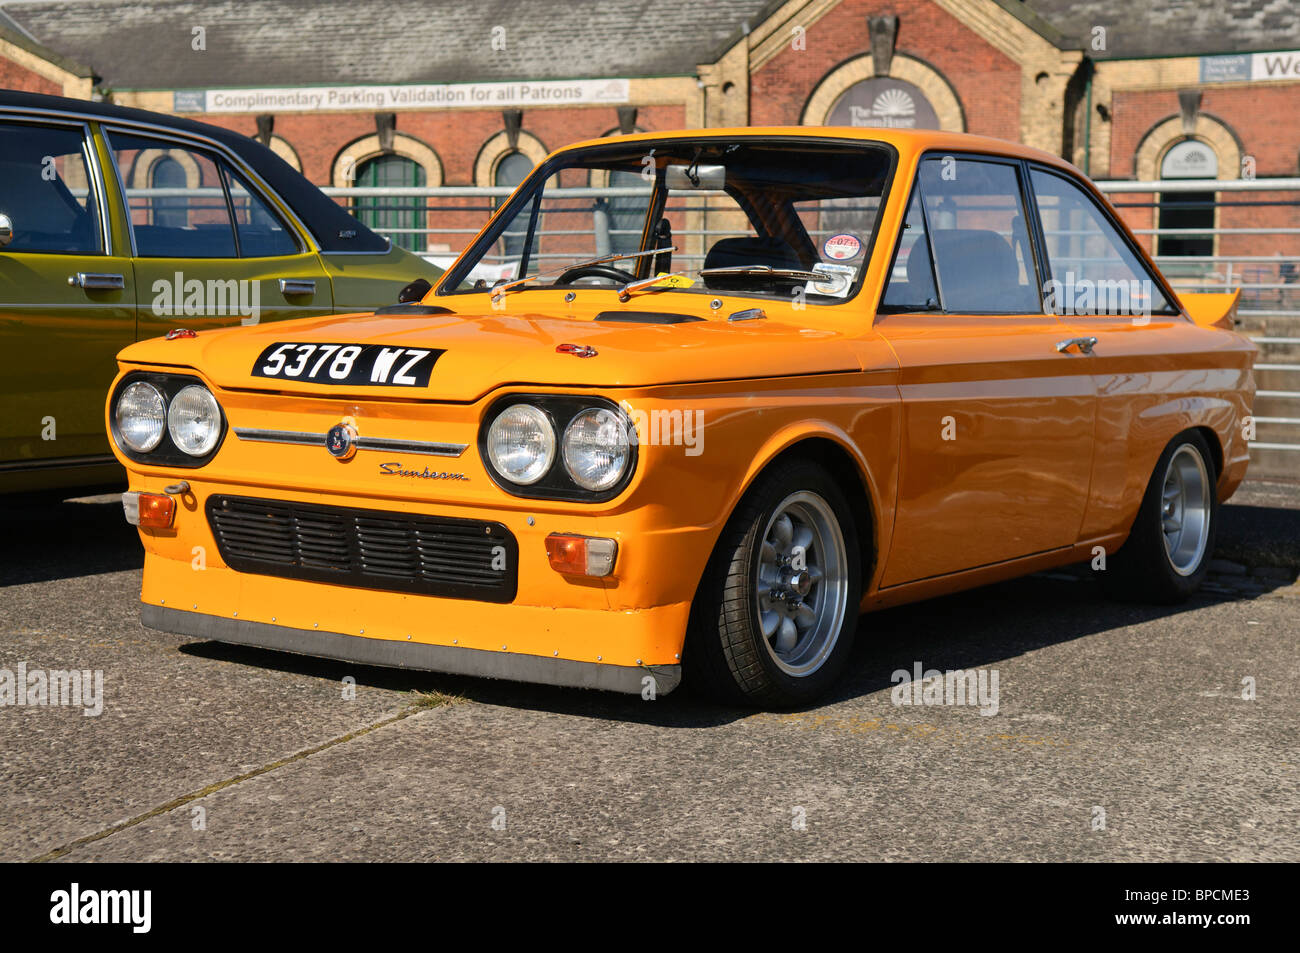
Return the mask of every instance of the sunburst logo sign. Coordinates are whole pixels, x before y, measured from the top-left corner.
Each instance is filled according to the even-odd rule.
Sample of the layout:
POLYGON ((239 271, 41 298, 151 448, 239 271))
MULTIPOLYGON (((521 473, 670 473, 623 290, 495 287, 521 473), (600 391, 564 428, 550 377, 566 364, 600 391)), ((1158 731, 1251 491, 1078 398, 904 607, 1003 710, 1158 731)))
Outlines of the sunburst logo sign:
POLYGON ((869 108, 851 106, 851 117, 853 126, 871 126, 891 128, 914 128, 916 124, 916 105, 912 95, 901 89, 894 88, 885 90, 877 95, 869 108))

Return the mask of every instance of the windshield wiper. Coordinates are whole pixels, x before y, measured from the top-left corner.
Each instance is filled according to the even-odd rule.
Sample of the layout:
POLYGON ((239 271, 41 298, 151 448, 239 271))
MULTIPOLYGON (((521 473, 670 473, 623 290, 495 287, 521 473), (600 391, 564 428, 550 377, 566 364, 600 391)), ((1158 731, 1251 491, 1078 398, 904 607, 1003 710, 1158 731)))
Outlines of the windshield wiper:
POLYGON ((620 301, 625 302, 634 294, 643 291, 649 291, 668 290, 677 286, 665 282, 672 278, 686 276, 690 272, 684 271, 665 274, 659 274, 627 283, 618 288, 618 297, 620 301))
POLYGON ((529 282, 542 278, 561 275, 569 271, 618 261, 676 252, 677 248, 672 246, 631 253, 623 253, 597 257, 589 260, 569 264, 559 268, 537 273, 497 285, 492 290, 491 299, 496 300, 513 290, 529 282))
POLYGON ((841 290, 848 282, 848 277, 837 273, 779 268, 756 264, 751 265, 719 267, 689 272, 685 271, 651 277, 628 283, 620 287, 618 293, 620 301, 626 302, 633 294, 645 291, 671 290, 676 287, 666 279, 693 274, 705 279, 712 277, 749 277, 776 278, 810 282, 815 284, 832 286, 832 293, 841 290))
POLYGON ((776 268, 766 265, 750 265, 718 267, 698 271, 699 276, 706 279, 713 277, 749 277, 776 278, 807 281, 813 281, 820 284, 831 283, 843 283, 844 277, 838 274, 798 269, 776 268))

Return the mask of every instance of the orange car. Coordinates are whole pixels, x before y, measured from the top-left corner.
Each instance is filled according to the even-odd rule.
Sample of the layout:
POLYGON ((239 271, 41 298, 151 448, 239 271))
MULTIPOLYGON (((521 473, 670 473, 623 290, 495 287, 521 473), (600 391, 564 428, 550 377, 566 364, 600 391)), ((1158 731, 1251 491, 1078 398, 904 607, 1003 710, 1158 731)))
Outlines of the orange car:
POLYGON ((1113 587, 1159 601, 1185 598, 1205 575, 1220 506, 1247 470, 1254 345, 1231 330, 1234 295, 1177 296, 1089 182, 1060 158, 1004 142, 956 134, 891 130, 751 128, 618 137, 580 144, 551 155, 521 186, 420 304, 229 330, 177 333, 125 348, 105 412, 116 453, 131 477, 124 504, 145 545, 142 622, 163 631, 367 663, 652 694, 670 691, 685 677, 725 699, 769 707, 804 703, 824 692, 844 668, 860 613, 1087 559, 1113 587))

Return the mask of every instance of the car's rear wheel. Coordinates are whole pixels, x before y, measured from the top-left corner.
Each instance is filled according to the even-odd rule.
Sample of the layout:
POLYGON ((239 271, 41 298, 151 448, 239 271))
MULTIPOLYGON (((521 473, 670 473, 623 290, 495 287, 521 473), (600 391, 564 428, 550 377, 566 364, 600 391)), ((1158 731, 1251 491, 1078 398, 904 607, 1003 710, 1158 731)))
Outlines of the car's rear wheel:
POLYGON ((802 460, 779 464, 758 479, 726 526, 712 556, 694 603, 685 659, 687 682, 722 701, 768 707, 787 707, 811 701, 826 691, 843 671, 857 623, 861 589, 858 535, 850 506, 835 481, 822 467, 802 460))
POLYGON ((1186 431, 1173 440, 1161 456, 1151 478, 1127 542, 1109 561, 1102 579, 1114 593, 1128 598, 1160 603, 1185 601, 1204 579, 1214 549, 1218 512, 1216 473, 1210 449, 1204 437, 1197 431, 1186 431))

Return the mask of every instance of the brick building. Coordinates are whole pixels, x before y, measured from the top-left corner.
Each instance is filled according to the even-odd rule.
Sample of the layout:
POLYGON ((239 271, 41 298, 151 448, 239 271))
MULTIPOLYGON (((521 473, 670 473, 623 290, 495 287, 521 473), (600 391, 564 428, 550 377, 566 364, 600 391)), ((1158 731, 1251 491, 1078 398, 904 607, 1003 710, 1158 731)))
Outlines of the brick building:
MULTIPOLYGON (((840 0, 605 0, 599 4, 551 0, 379 0, 363 4, 350 0, 40 0, 0 5, 0 85, 186 114, 260 138, 321 185, 512 185, 549 149, 610 132, 728 125, 827 124, 929 126, 1015 139, 1065 156, 1096 178, 1295 177, 1300 146, 1300 7, 1290 0, 1244 0, 1214 10, 1172 0, 840 0)), ((1157 211, 1138 208, 1125 212, 1138 227, 1151 227, 1157 211)), ((1248 213, 1280 222, 1294 209, 1270 208, 1248 213)), ((1187 243, 1188 254, 1219 247, 1187 243)), ((1204 213, 1223 224, 1223 209, 1204 213)))

